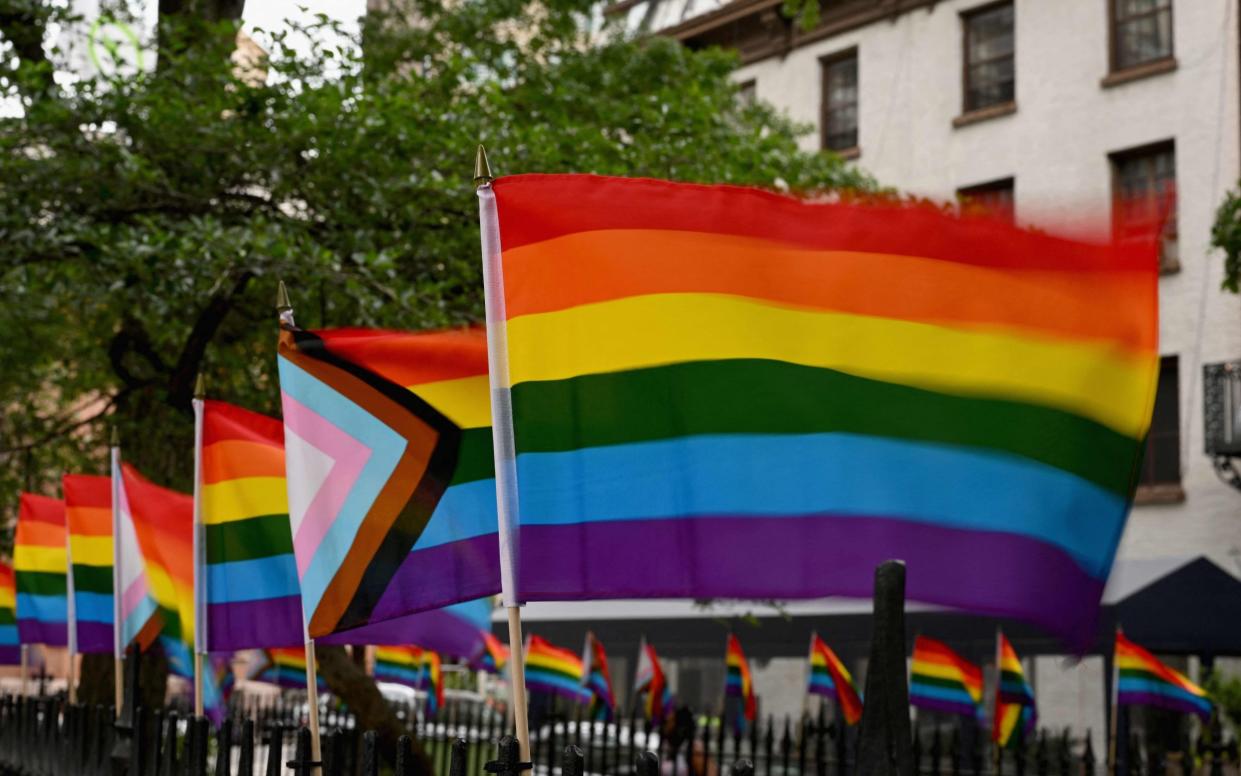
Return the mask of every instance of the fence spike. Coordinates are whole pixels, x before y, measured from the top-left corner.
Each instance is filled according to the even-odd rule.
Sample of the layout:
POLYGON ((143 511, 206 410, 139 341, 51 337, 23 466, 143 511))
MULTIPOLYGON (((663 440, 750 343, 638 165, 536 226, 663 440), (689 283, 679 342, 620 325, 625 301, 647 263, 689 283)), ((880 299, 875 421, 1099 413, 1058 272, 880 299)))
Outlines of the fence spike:
POLYGON ((398 738, 395 765, 395 776, 413 776, 414 768, 413 764, 412 741, 409 735, 403 735, 398 738))
POLYGON ((215 776, 232 776, 232 720, 225 717, 217 733, 217 748, 215 776))
POLYGON ((648 751, 643 751, 637 757, 635 765, 636 776, 660 776, 660 765, 659 758, 654 752, 648 751))
POLYGON ((484 764, 484 771, 499 776, 521 776, 522 771, 532 770, 532 762, 521 762, 519 744, 516 738, 506 735, 499 740, 497 758, 484 764))
POLYGON ((459 737, 456 737, 451 744, 448 771, 449 776, 466 776, 467 768, 468 747, 466 741, 459 737))
MULTIPOLYGON (((563 776, 583 776, 585 768, 584 757, 581 748, 575 745, 567 745, 564 750, 561 772, 563 776)), ((452 774, 449 776, 463 776, 459 774, 452 774)))
POLYGON ((379 771, 378 737, 376 732, 372 730, 367 730, 363 736, 362 769, 362 776, 378 776, 379 771))
POLYGON ((321 762, 316 762, 312 759, 310 730, 302 725, 297 732, 294 759, 287 763, 287 767, 292 770, 294 776, 314 776, 317 766, 322 766, 321 762))
POLYGON ((731 772, 731 776, 754 776, 755 772, 755 768, 754 764, 751 760, 743 758, 736 761, 732 767, 731 772))
POLYGON ((283 729, 278 722, 270 726, 268 737, 268 749, 265 776, 280 776, 282 769, 284 736, 283 729))
POLYGON ((163 747, 163 757, 160 774, 179 774, 177 751, 178 716, 175 711, 170 711, 165 718, 165 743, 163 747))
POLYGON ((246 718, 242 723, 237 771, 237 776, 253 776, 253 772, 255 748, 255 724, 253 719, 246 718))

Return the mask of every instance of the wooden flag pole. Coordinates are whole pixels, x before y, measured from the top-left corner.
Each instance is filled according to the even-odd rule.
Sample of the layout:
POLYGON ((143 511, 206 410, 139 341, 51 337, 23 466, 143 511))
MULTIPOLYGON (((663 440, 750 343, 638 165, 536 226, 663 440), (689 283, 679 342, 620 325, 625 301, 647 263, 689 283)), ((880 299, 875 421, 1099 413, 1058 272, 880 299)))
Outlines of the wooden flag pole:
MULTIPOLYGON (((479 201, 481 243, 486 317, 493 442, 496 482, 499 554, 503 602, 508 614, 510 650, 523 643, 520 614, 520 597, 516 583, 517 551, 518 490, 508 357, 502 266, 498 217, 492 184, 493 178, 484 147, 480 144, 477 149, 473 179, 479 201)), ((510 697, 514 711, 515 733, 519 742, 521 762, 530 761, 530 748, 523 655, 511 657, 510 678, 510 697)))
POLYGON ((192 540, 192 552, 194 632, 193 658, 194 704, 194 715, 201 718, 204 713, 203 672, 204 656, 207 647, 205 605, 204 572, 205 545, 203 531, 201 482, 202 478, 202 457, 205 386, 203 375, 199 372, 196 381, 192 406, 195 420, 192 540))
POLYGON ((1002 676, 1002 669, 1001 630, 998 624, 996 630, 995 652, 996 656, 996 675, 995 700, 993 708, 992 729, 992 736, 994 755, 995 773, 1000 774, 1002 766, 1002 749, 997 737, 1000 721, 999 717, 1000 711, 1000 696, 1002 676))
POLYGON ((20 649, 20 671, 21 695, 24 697, 28 696, 29 660, 29 644, 22 643, 20 649))
MULTIPOLYGON (((1118 697, 1119 667, 1115 657, 1116 651, 1114 642, 1112 661, 1112 681, 1110 735, 1108 747, 1108 757, 1107 772, 1114 776, 1117 772, 1117 756, 1118 718, 1119 708, 1118 697)), ((1121 628, 1117 624, 1116 634, 1121 635, 1121 628)))
POLYGON ((76 668, 78 651, 75 590, 71 540, 71 532, 66 518, 66 573, 67 589, 66 593, 67 611, 67 641, 68 661, 66 678, 68 702, 72 704, 76 704, 76 668))
MULTIPOLYGON (((308 772, 322 775, 321 739, 317 687, 317 676, 314 641, 309 634, 309 619, 305 610, 305 598, 301 599, 304 626, 308 711, 312 766, 308 772)), ((296 326, 288 290, 282 280, 278 282, 276 307, 280 329, 293 330, 296 326)))
POLYGON ((122 539, 120 508, 120 481, 121 473, 119 431, 113 426, 110 446, 113 540, 113 635, 114 657, 114 712, 119 715, 123 706, 124 690, 123 661, 123 629, 121 580, 122 576, 122 539))

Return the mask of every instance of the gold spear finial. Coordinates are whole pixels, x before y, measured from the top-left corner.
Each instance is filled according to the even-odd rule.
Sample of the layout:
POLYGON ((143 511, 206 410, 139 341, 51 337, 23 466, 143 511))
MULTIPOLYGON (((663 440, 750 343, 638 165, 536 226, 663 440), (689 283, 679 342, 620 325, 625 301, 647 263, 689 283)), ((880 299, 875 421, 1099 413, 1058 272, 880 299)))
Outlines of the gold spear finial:
POLYGON ((480 143, 477 148, 473 181, 476 187, 479 188, 491 184, 494 179, 492 175, 487 156, 484 146, 480 143))
POLYGON ((205 399, 205 379, 203 373, 199 372, 197 375, 194 391, 194 399, 205 399))
POLYGON ((120 441, 120 437, 118 428, 114 425, 111 429, 111 436, 110 445, 113 447, 119 447, 120 441))
POLYGON ((287 329, 291 329, 295 327, 293 315, 293 310, 288 292, 284 282, 278 280, 277 301, 276 308, 281 327, 287 329))

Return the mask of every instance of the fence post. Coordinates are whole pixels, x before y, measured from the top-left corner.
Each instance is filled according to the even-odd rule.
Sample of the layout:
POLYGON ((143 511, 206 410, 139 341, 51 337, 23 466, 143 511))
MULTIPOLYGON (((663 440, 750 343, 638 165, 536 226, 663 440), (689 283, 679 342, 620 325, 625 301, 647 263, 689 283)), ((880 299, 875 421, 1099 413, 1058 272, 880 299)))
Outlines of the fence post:
POLYGON ((648 751, 644 751, 638 754, 635 765, 636 776, 660 776, 660 764, 658 756, 654 752, 648 751))
POLYGON ((876 568, 873 609, 873 633, 870 658, 866 681, 865 699, 858 748, 857 771, 868 776, 908 776, 912 773, 908 691, 906 679, 904 609, 905 587, 905 565, 898 561, 886 561, 876 568))
POLYGON ((921 773, 922 765, 922 756, 921 733, 919 728, 914 728, 911 746, 912 773, 917 774, 921 773))
POLYGON ((521 776, 522 772, 532 769, 532 762, 521 762, 519 745, 516 738, 506 735, 500 740, 496 759, 488 762, 484 765, 484 771, 499 776, 521 776))
POLYGON ((124 662, 124 696, 123 707, 114 724, 114 739, 111 755, 112 776, 128 776, 132 753, 132 738, 135 714, 135 707, 139 694, 138 690, 140 651, 134 646, 124 662))
POLYGON ((395 765, 395 776, 413 776, 413 761, 411 739, 409 735, 403 735, 398 738, 395 765))
MULTIPOLYGON (((583 753, 579 747, 574 745, 570 745, 565 747, 562 765, 562 776, 583 776, 585 768, 583 753)), ((450 774, 450 776, 465 776, 462 774, 450 774)))
POLYGON ((466 776, 467 770, 468 748, 467 742, 463 739, 457 736, 452 743, 450 753, 448 771, 449 776, 466 776))
POLYGON ((362 776, 378 776, 379 772, 378 739, 377 733, 372 730, 367 730, 363 736, 362 768, 361 772, 362 776))
POLYGON ((215 776, 231 776, 232 770, 232 722, 231 718, 225 718, 217 734, 217 750, 215 776))
POLYGON ((253 719, 246 718, 242 723, 237 772, 237 776, 253 776, 253 771, 255 747, 255 724, 253 719))
POLYGON ((178 730, 179 717, 175 711, 171 711, 167 714, 165 723, 166 727, 165 741, 163 749, 163 763, 159 772, 161 776, 180 773, 177 754, 178 730))
POLYGON ((268 746, 265 776, 280 776, 282 769, 284 734, 280 723, 271 724, 268 733, 268 746))
POLYGON ((941 776, 941 770, 942 756, 943 752, 942 747, 941 733, 938 724, 933 730, 930 752, 931 763, 930 764, 930 773, 934 776, 941 776))
POLYGON ((742 758, 736 761, 731 770, 731 776, 754 776, 755 772, 754 764, 751 760, 742 758))

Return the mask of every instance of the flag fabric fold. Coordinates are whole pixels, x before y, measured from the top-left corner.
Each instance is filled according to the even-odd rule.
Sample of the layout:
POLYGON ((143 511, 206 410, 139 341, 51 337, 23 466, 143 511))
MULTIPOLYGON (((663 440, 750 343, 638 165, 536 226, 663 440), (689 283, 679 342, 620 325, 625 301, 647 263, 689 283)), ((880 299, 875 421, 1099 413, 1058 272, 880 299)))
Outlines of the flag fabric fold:
MULTIPOLYGON (((120 595, 114 598, 114 617, 120 624, 116 647, 117 657, 132 644, 136 643, 142 648, 149 646, 159 635, 163 626, 163 617, 155 597, 135 523, 124 466, 121 462, 119 449, 114 447, 112 451, 112 484, 114 500, 114 580, 119 583, 120 595)), ((183 561, 188 565, 191 559, 187 556, 183 561)))
POLYGON ((200 484, 202 537, 205 543, 205 595, 207 651, 220 651, 301 645, 304 640, 299 584, 289 523, 282 422, 220 401, 204 400, 202 414, 201 480, 200 484))
POLYGON ((406 616, 499 593, 495 498, 485 336, 472 330, 415 334, 349 329, 310 332, 294 329, 281 332, 278 360, 284 420, 290 518, 294 549, 310 636, 319 638, 348 631, 363 643, 420 643, 398 626, 406 616))
POLYGON ((1194 714, 1206 721, 1211 717, 1212 703, 1205 690, 1192 682, 1183 674, 1161 662, 1151 653, 1118 632, 1116 637, 1114 658, 1118 675, 1117 690, 1117 702, 1122 705, 1141 705, 1152 706, 1182 713, 1194 714))
POLYGON ((72 570, 78 651, 82 653, 111 653, 113 649, 113 526, 111 480, 108 476, 65 474, 62 480, 72 570))
POLYGON ((977 720, 982 718, 983 673, 978 666, 964 659, 942 642, 920 635, 915 640, 912 656, 909 692, 911 705, 936 711, 970 717, 977 720))
POLYGON ((815 632, 812 636, 809 663, 808 693, 829 698, 835 702, 847 724, 851 725, 859 723, 862 712, 862 702, 849 671, 835 653, 815 632))
POLYGON ((522 175, 493 182, 502 268, 503 309, 520 509, 518 594, 523 601, 651 597, 811 598, 830 595, 869 596, 873 567, 894 556, 908 564, 908 598, 974 612, 1023 618, 1081 646, 1092 637, 1098 605, 1125 521, 1153 401, 1157 366, 1157 264, 1153 246, 1090 245, 912 206, 804 202, 757 190, 581 175, 522 175), (607 565, 565 562, 607 554, 607 565))
POLYGON ((1032 734, 1037 723, 1037 709, 1033 691, 1026 680, 1021 663, 1015 651, 1001 631, 997 636, 998 669, 999 673, 992 733, 993 740, 1001 747, 1015 746, 1019 739, 1026 739, 1032 734))
POLYGON ((488 630, 480 630, 480 645, 470 662, 471 668, 493 674, 499 674, 503 672, 509 659, 509 648, 498 639, 488 630))
POLYGON ((67 539, 64 501, 23 491, 20 495, 18 520, 14 538, 14 563, 16 594, 16 614, 20 643, 67 646, 67 539))

